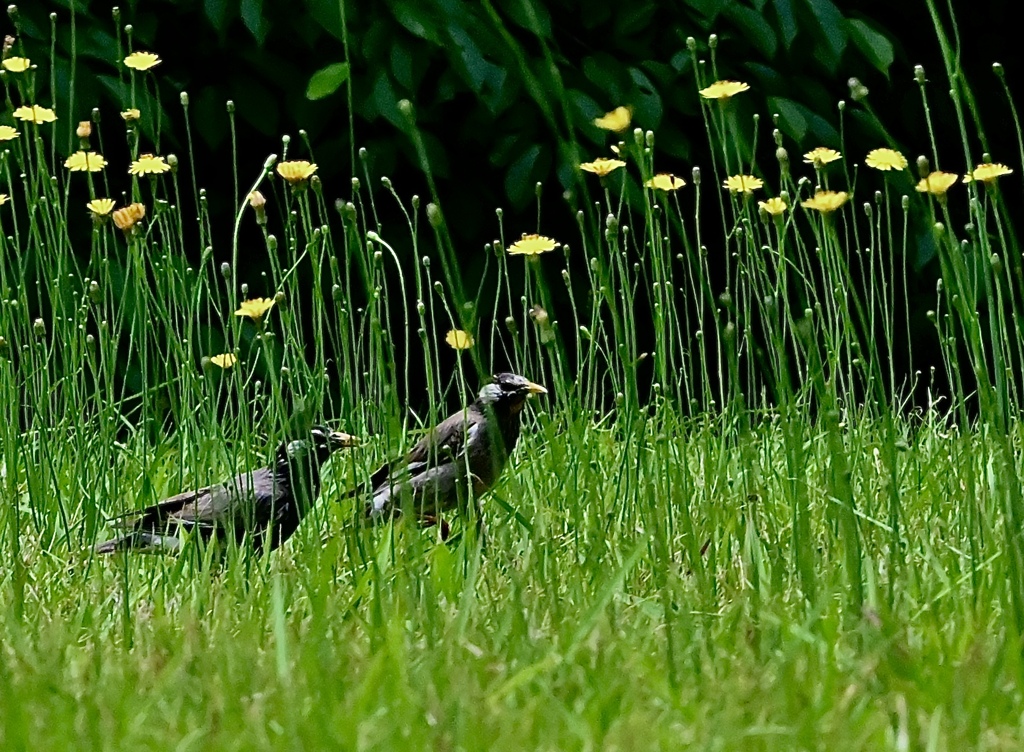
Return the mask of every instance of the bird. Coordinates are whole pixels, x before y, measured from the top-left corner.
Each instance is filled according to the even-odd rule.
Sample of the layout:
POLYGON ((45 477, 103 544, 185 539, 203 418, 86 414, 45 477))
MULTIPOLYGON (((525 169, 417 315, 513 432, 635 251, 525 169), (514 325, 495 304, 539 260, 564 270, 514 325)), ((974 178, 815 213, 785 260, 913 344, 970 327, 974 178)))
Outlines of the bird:
POLYGON ((128 515, 119 522, 126 532, 114 539, 97 544, 93 550, 98 554, 108 554, 120 551, 134 551, 152 553, 178 553, 188 534, 193 532, 207 542, 214 537, 231 538, 241 544, 248 535, 257 550, 275 550, 292 535, 315 502, 320 489, 320 468, 337 449, 354 446, 359 443, 355 436, 318 426, 311 429, 308 437, 283 442, 276 449, 274 465, 238 475, 228 482, 178 494, 140 511, 128 515))
POLYGON ((350 492, 348 496, 364 493, 369 489, 372 495, 366 509, 366 517, 374 524, 401 513, 403 501, 408 499, 419 523, 424 526, 441 523, 442 537, 446 538, 447 524, 439 518, 441 513, 457 508, 466 501, 469 488, 477 499, 494 485, 517 442, 520 432, 520 414, 528 398, 535 394, 547 394, 547 389, 519 375, 505 372, 494 375, 492 381, 481 388, 475 401, 438 424, 403 457, 387 462, 375 471, 366 482, 350 492))

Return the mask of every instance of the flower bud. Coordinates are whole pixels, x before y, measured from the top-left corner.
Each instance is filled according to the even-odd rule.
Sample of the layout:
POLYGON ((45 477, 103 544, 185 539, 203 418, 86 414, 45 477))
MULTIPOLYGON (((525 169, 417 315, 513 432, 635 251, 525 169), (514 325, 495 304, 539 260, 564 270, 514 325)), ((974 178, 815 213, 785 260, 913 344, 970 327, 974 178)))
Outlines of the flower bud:
POLYGON ((440 208, 434 203, 432 202, 427 204, 426 210, 427 218, 432 227, 436 229, 442 226, 443 220, 440 208))

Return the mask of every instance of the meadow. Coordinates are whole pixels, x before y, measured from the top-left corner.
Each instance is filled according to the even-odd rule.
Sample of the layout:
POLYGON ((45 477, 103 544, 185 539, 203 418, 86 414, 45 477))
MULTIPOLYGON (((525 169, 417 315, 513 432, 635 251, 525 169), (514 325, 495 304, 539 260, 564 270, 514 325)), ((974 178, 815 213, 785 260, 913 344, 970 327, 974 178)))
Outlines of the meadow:
MULTIPOLYGON (((945 37, 947 71, 907 71, 920 82, 921 158, 880 143, 870 154, 847 154, 843 142, 800 151, 774 126, 772 113, 741 123, 732 106, 750 87, 717 79, 715 42, 687 42, 705 57, 694 73, 713 162, 673 176, 660 170, 656 133, 633 127, 627 107, 598 118, 608 135, 608 153, 581 155, 574 191, 537 186, 537 226, 508 228, 496 206, 493 239, 472 250, 453 246, 442 196, 415 197, 365 168, 348 186, 325 186, 316 175, 316 145, 299 133, 273 155, 231 154, 237 209, 231 250, 217 248, 193 157, 161 149, 161 128, 195 131, 185 91, 180 112, 158 112, 154 90, 160 51, 137 50, 122 31, 111 59, 124 91, 123 111, 80 118, 48 107, 55 84, 48 61, 24 58, 15 39, 4 51, 0 154, 0 744, 2 749, 657 749, 1002 750, 1022 745, 1024 565, 1021 429, 1023 279, 1013 218, 1022 159, 972 152, 976 122, 945 37), (222 563, 203 555, 95 557, 108 518, 261 464, 277 443, 316 420, 365 438, 328 465, 322 499, 295 536, 272 555, 234 548, 222 563), (525 410, 523 435, 498 487, 484 498, 485 542, 457 522, 453 541, 406 523, 366 526, 361 501, 339 501, 343 491, 474 394, 485 375, 508 367, 550 389, 525 410), (928 316, 942 348, 936 363, 915 359, 909 316, 914 222, 927 226, 942 272, 928 316), (964 152, 938 154, 928 102, 953 88, 964 152), (774 145, 775 162, 754 164, 732 147, 741 128, 774 145), (543 217, 567 209, 578 217, 577 237, 548 237, 543 217), (471 252, 488 259, 481 279, 463 280, 459 260, 471 252), (400 207, 405 226, 383 226, 377 218, 382 201, 400 207), (54 124, 82 119, 66 151, 54 124), (257 227, 261 245, 242 244, 242 226, 257 227), (74 244, 87 223, 88 251, 74 244)), ((411 128, 429 182, 430 162, 411 128)), ((867 94, 852 86, 850 108, 867 94)), ((414 104, 400 106, 414 126, 414 104)))

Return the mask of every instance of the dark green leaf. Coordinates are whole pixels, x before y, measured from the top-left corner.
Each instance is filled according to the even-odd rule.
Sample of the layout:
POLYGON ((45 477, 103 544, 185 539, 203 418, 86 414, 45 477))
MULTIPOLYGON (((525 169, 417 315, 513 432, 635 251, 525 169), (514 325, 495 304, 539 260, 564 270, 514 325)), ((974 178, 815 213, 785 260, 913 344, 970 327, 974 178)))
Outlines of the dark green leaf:
POLYGON ((345 63, 336 63, 327 66, 313 74, 307 87, 306 95, 309 100, 316 100, 324 98, 336 92, 347 80, 349 76, 349 65, 345 63))
POLYGON ((391 61, 391 71, 397 82, 404 88, 410 92, 414 91, 415 85, 415 79, 413 69, 413 59, 408 46, 400 43, 392 44, 390 57, 391 61))
POLYGON ((749 42, 766 58, 772 58, 776 53, 778 42, 775 32, 761 13, 740 5, 733 5, 725 11, 724 15, 732 21, 743 32, 745 39, 749 42))
POLYGON ((781 29, 783 42, 786 48, 789 50, 796 37, 799 30, 794 9, 792 4, 792 0, 774 0, 774 5, 781 29))
POLYGON ((387 120, 400 129, 405 128, 405 122, 398 109, 397 104, 398 100, 394 92, 393 86, 386 72, 382 71, 378 77, 373 88, 372 99, 378 113, 384 116, 387 120))
POLYGON ((501 3, 502 9, 513 22, 525 29, 545 39, 550 38, 552 34, 551 17, 549 12, 543 3, 530 0, 507 0, 501 3))
POLYGON ((262 45, 269 31, 269 24, 263 16, 263 0, 241 0, 240 13, 242 20, 244 24, 258 44, 262 45))
POLYGON ((510 167, 507 172, 505 182, 506 192, 513 204, 520 206, 527 202, 534 192, 534 182, 530 179, 541 151, 540 146, 535 144, 527 149, 510 167))
POLYGON ((707 18, 706 28, 712 28, 718 16, 724 8, 726 4, 719 0, 687 0, 686 4, 707 18))
POLYGON ((426 3, 414 2, 404 2, 398 0, 389 3, 389 8, 395 20, 411 33, 436 45, 443 45, 442 41, 438 32, 439 20, 436 15, 426 3))
POLYGON ((888 75, 889 69, 894 59, 894 46, 887 37, 872 28, 866 23, 860 20, 851 20, 848 22, 850 35, 855 45, 874 67, 884 74, 888 75))
POLYGON ((222 33, 226 30, 229 20, 229 9, 227 0, 204 0, 204 6, 205 14, 213 27, 218 33, 222 33))
POLYGON ((831 55, 822 61, 832 70, 836 69, 847 42, 846 21, 842 15, 831 0, 807 0, 816 19, 823 33, 824 41, 831 55))
POLYGON ((660 124, 663 111, 661 98, 653 84, 644 72, 637 68, 630 68, 629 73, 634 85, 630 99, 634 109, 634 113, 637 124, 650 129, 656 128, 660 124))
POLYGON ((799 104, 789 99, 781 97, 768 97, 769 108, 772 115, 779 114, 779 127, 784 133, 797 142, 802 141, 807 131, 808 126, 799 104))

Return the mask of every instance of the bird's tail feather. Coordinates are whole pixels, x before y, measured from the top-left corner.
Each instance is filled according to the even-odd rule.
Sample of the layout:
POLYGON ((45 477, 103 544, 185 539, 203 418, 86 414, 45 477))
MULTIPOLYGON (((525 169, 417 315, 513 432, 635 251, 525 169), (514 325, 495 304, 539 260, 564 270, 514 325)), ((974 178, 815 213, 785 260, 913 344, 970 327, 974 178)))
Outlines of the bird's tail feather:
POLYGON ((180 550, 182 542, 178 536, 141 531, 137 531, 99 544, 94 547, 95 554, 107 554, 129 550, 144 553, 176 553, 180 550))

